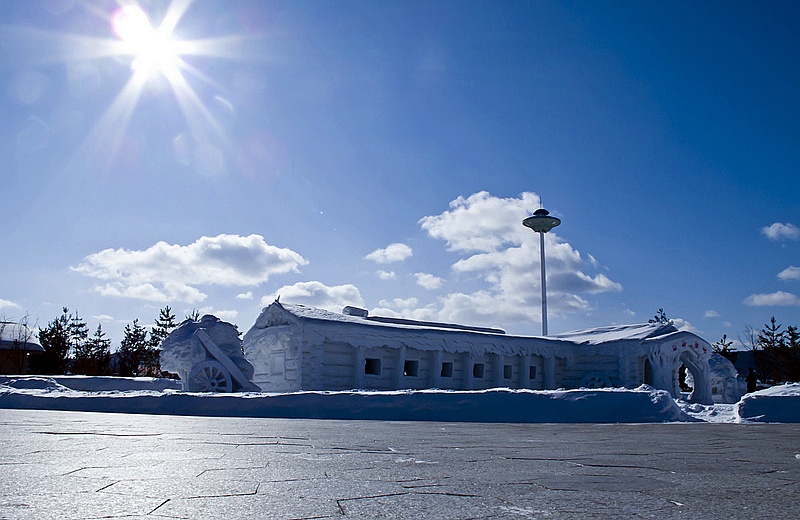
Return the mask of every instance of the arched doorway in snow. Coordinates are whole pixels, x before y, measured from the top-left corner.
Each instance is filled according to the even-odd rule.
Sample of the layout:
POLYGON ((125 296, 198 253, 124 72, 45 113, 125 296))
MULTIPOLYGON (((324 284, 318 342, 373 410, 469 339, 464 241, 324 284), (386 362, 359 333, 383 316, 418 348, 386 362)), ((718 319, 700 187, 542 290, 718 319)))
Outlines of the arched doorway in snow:
POLYGON ((695 395, 695 389, 702 389, 708 386, 710 389, 709 378, 709 371, 707 363, 702 363, 700 358, 688 350, 681 353, 679 360, 681 363, 678 370, 678 384, 682 392, 690 392, 689 400, 696 400, 701 401, 712 396, 703 396, 695 395))
POLYGON ((693 378, 690 377, 687 368, 685 364, 681 364, 678 370, 678 384, 682 393, 690 393, 693 389, 693 378))
POLYGON ((653 386, 654 379, 653 376, 653 368, 651 363, 648 358, 644 358, 643 379, 643 383, 650 386, 653 386))

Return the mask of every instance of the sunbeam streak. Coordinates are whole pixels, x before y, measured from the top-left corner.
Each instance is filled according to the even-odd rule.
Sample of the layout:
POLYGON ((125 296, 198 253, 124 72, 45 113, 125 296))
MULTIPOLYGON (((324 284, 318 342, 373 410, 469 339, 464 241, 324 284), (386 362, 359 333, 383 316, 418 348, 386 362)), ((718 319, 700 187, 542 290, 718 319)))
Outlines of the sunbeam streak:
POLYGON ((148 75, 143 71, 138 71, 133 74, 100 119, 94 126, 88 137, 80 148, 72 163, 77 169, 83 166, 77 163, 90 158, 98 163, 104 172, 109 169, 124 137, 128 124, 137 105, 148 75))

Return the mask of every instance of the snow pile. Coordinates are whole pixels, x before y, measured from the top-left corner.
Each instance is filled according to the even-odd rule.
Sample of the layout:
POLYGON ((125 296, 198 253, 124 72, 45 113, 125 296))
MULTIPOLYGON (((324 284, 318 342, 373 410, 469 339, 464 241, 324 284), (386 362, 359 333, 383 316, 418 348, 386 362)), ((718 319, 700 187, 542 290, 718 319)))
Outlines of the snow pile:
POLYGON ((231 394, 207 394, 179 392, 172 390, 158 392, 149 390, 80 392, 68 389, 50 380, 52 384, 39 382, 32 388, 21 388, 17 385, 0 385, 0 408, 39 409, 180 415, 291 418, 386 420, 411 420, 464 422, 575 423, 635 423, 689 421, 694 420, 681 410, 667 392, 644 386, 634 390, 615 389, 542 391, 499 389, 466 392, 437 390, 375 392, 354 391, 346 392, 303 392, 276 394, 253 393, 231 394))
POLYGON ((181 381, 171 379, 148 377, 85 376, 81 375, 37 376, 18 375, 20 376, 0 376, 0 385, 6 385, 20 389, 24 388, 33 389, 38 387, 29 385, 45 385, 41 388, 54 385, 70 390, 94 392, 101 391, 121 391, 142 390, 161 391, 169 389, 177 390, 181 389, 181 381))
POLYGON ((792 423, 800 423, 800 383, 793 383, 766 389, 745 395, 736 406, 738 414, 742 421, 792 423))
POLYGON ((703 422, 720 423, 740 423, 741 421, 736 410, 736 404, 718 403, 711 405, 705 405, 698 403, 692 403, 680 401, 678 405, 686 414, 693 418, 703 422))
POLYGON ((58 392, 69 391, 70 388, 60 384, 52 378, 40 377, 23 377, 18 379, 9 379, 3 382, 3 386, 7 386, 10 388, 26 390, 38 390, 46 392, 58 392))

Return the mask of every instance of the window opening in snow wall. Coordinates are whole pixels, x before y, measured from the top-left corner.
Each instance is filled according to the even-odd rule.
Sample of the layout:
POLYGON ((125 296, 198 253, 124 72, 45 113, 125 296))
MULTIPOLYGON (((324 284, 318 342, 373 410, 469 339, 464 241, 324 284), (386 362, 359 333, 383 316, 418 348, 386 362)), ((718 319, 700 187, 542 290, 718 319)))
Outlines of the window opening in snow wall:
POLYGON ((441 372, 441 377, 453 377, 453 363, 451 362, 444 362, 442 363, 441 372))
POLYGON ((365 358, 365 366, 364 373, 368 375, 381 375, 381 360, 378 358, 365 358))

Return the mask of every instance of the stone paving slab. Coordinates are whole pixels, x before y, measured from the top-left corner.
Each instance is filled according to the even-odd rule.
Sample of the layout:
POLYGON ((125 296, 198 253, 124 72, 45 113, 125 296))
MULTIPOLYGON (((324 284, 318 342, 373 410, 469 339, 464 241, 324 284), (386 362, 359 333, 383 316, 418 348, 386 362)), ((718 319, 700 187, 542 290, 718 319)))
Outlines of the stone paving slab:
POLYGON ((440 518, 444 519, 555 518, 793 518, 800 517, 800 424, 494 424, 189 417, 0 409, 0 519, 105 518, 190 519, 206 517, 292 519, 333 518, 440 518))

